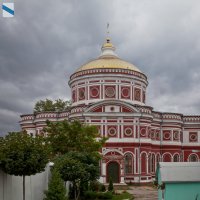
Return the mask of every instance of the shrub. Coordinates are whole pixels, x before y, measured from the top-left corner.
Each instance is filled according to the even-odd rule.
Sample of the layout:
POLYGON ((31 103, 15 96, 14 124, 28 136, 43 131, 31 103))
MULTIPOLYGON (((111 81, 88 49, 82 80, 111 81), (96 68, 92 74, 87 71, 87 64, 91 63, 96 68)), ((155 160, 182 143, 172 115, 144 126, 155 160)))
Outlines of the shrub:
POLYGON ((112 178, 110 176, 109 182, 108 191, 114 192, 112 191, 114 190, 112 178))
POLYGON ((100 190, 100 183, 97 181, 91 181, 90 184, 90 190, 95 191, 96 191, 96 192, 100 190))
POLYGON ((67 200, 66 194, 66 190, 64 186, 64 183, 60 176, 59 172, 55 171, 57 170, 52 170, 52 176, 50 181, 48 185, 48 189, 49 190, 45 191, 45 196, 44 200, 67 200))
POLYGON ((112 199, 112 193, 110 192, 104 192, 106 193, 102 192, 87 191, 84 193, 84 199, 87 200, 101 200, 108 199, 112 199))
POLYGON ((104 184, 101 184, 100 186, 100 190, 101 192, 105 192, 106 190, 106 188, 104 184))
POLYGON ((101 192, 99 193, 98 194, 98 199, 102 200, 105 199, 112 199, 112 195, 113 196, 111 192, 104 192, 106 193, 101 192))
POLYGON ((86 191, 84 194, 84 196, 86 200, 91 200, 89 199, 94 200, 97 198, 97 193, 93 191, 86 191))

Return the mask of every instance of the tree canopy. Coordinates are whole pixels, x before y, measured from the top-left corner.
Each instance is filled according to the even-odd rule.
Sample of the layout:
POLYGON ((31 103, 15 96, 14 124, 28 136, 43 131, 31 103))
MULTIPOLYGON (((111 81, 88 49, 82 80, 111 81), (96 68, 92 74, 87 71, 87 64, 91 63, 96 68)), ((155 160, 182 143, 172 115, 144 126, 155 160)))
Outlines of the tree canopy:
POLYGON ((67 200, 66 193, 66 189, 64 185, 64 181, 61 178, 60 174, 57 170, 53 169, 52 171, 51 169, 51 175, 52 175, 48 185, 48 189, 49 190, 45 191, 45 196, 44 200, 67 200))
POLYGON ((72 182, 73 186, 74 194, 75 199, 78 199, 80 195, 81 189, 81 185, 88 185, 89 180, 90 181, 95 180, 99 177, 99 164, 98 160, 94 157, 93 157, 88 153, 72 152, 70 152, 66 154, 58 157, 55 162, 55 169, 59 171, 63 180, 72 182))
POLYGON ((104 144, 107 138, 101 138, 96 126, 92 126, 84 124, 78 121, 69 122, 65 120, 58 122, 53 122, 47 121, 47 126, 44 131, 48 132, 47 140, 51 147, 52 153, 55 158, 54 163, 55 163, 54 167, 58 170, 61 176, 64 181, 71 181, 73 185, 74 196, 77 200, 82 188, 87 188, 84 186, 88 185, 88 182, 95 180, 99 177, 99 161, 101 157, 99 151, 104 144))
POLYGON ((25 132, 12 132, 5 136, 5 138, 0 139, 0 168, 6 173, 12 175, 19 176, 23 176, 23 199, 25 199, 25 176, 29 176, 44 171, 45 168, 48 161, 49 153, 47 145, 45 145, 45 143, 44 139, 40 136, 38 136, 34 138, 29 135, 25 132))
POLYGON ((58 99, 54 101, 50 100, 51 99, 47 99, 45 100, 41 100, 37 102, 36 103, 34 107, 34 112, 42 112, 51 111, 55 111, 59 112, 67 110, 71 105, 71 101, 66 101, 59 99, 58 99))
POLYGON ((48 147, 47 149, 45 144, 44 146, 44 141, 42 137, 38 136, 35 138, 32 137, 25 132, 12 132, 7 135, 1 141, 1 149, 0 147, 1 155, 1 162, 0 166, 3 171, 11 175, 21 176, 26 175, 31 175, 44 171, 45 166, 48 161, 48 147))
MULTIPOLYGON (((76 200, 80 194, 81 189, 84 184, 87 185, 89 181, 96 180, 99 176, 99 164, 100 156, 99 151, 106 140, 106 138, 101 138, 97 130, 96 126, 85 125, 78 121, 69 122, 65 120, 58 122, 53 122, 47 121, 47 127, 43 129, 48 133, 47 137, 39 136, 33 137, 24 132, 13 132, 2 138, 0 138, 0 168, 6 173, 11 174, 9 175, 23 176, 23 199, 25 199, 25 176, 29 176, 44 171, 46 165, 51 154, 55 163, 54 167, 60 174, 61 178, 65 181, 71 181, 73 184, 73 189, 76 200)), ((53 184, 59 179, 58 174, 57 177, 53 184)), ((63 190, 60 186, 56 190, 63 190)), ((49 187, 53 187, 51 184, 49 187)))
POLYGON ((57 168, 60 172, 63 179, 63 180, 68 181, 80 180, 84 182, 95 180, 98 178, 99 178, 99 160, 94 156, 93 156, 89 153, 74 152, 70 152, 68 153, 58 157, 55 161, 55 168, 57 168))
POLYGON ((50 144, 51 144, 53 155, 59 154, 57 155, 65 154, 71 151, 83 152, 90 152, 88 153, 99 155, 98 153, 100 149, 105 142, 107 138, 101 138, 100 135, 97 130, 96 126, 91 126, 83 124, 79 121, 75 121, 70 123, 68 121, 64 120, 64 121, 57 122, 53 122, 47 121, 47 126, 44 130, 49 133, 47 139, 50 144))

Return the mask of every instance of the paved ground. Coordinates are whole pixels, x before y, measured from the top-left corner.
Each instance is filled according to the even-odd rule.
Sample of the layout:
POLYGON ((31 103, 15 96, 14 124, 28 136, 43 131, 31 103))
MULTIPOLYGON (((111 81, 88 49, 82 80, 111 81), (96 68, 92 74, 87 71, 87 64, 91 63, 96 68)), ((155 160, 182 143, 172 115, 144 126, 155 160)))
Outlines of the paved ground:
MULTIPOLYGON (((129 189, 126 191, 129 192, 131 194, 133 194, 135 198, 133 199, 136 200, 158 200, 158 193, 156 189, 152 187, 148 186, 129 186, 129 189)), ((122 190, 120 191, 119 189, 119 192, 122 192, 122 190)))
POLYGON ((127 190, 129 193, 133 194, 135 198, 134 200, 158 200, 158 193, 156 189, 149 186, 131 186, 130 185, 129 190, 127 190))

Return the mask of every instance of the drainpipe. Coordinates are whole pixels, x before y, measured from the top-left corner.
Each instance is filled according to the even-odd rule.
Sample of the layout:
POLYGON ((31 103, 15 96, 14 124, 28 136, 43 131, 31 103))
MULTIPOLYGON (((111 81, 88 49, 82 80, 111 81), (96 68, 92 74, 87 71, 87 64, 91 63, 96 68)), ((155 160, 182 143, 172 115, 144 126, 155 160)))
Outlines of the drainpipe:
POLYGON ((140 116, 138 119, 138 130, 139 144, 138 155, 139 153, 138 157, 139 167, 139 184, 140 186, 141 178, 141 154, 140 156, 141 146, 140 133, 140 116))
POLYGON ((162 192, 162 200, 166 199, 165 198, 164 191, 165 193, 165 183, 161 183, 161 188, 160 188, 162 192))
POLYGON ((160 161, 161 163, 163 161, 162 156, 163 152, 162 149, 163 141, 162 143, 163 137, 163 129, 161 124, 160 140, 160 152, 161 156, 160 161))
POLYGON ((162 200, 164 200, 164 190, 162 190, 162 200))
POLYGON ((181 155, 180 162, 184 162, 184 156, 183 143, 183 127, 181 131, 179 131, 179 136, 181 143, 181 155))

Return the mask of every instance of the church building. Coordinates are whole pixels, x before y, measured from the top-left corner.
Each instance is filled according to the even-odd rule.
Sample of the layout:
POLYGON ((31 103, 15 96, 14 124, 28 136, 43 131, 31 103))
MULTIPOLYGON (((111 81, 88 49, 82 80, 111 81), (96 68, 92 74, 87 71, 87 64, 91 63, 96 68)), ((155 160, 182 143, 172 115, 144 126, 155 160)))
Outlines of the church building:
POLYGON ((81 122, 97 126, 100 134, 109 138, 105 146, 101 149, 102 159, 100 165, 100 182, 105 183, 109 182, 108 177, 113 176, 113 183, 144 183, 151 182, 155 176, 156 167, 158 162, 198 162, 200 159, 200 116, 187 116, 180 113, 171 113, 155 111, 151 106, 146 105, 146 92, 148 84, 147 76, 136 66, 118 57, 115 52, 115 48, 108 37, 100 50, 102 51, 100 56, 77 69, 70 77, 69 84, 71 91, 72 106, 70 111, 58 112, 45 112, 33 114, 22 114, 20 123, 22 130, 26 130, 30 134, 40 134, 43 128, 46 124, 46 120, 55 121, 60 121, 65 119, 70 120, 79 119, 81 122))

